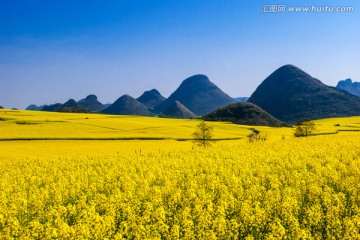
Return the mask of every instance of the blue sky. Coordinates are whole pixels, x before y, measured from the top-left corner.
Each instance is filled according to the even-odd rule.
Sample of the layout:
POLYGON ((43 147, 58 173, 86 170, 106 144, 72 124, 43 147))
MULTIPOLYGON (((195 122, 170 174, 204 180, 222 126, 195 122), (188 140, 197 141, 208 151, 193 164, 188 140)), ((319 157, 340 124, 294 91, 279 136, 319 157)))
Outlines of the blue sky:
POLYGON ((42 0, 32 1, 27 0, 17 1, 0 1, 0 106, 24 108, 30 104, 49 104, 57 102, 64 102, 70 98, 78 100, 90 94, 96 94, 101 102, 107 103, 114 101, 123 94, 129 94, 137 98, 145 90, 156 88, 166 97, 174 91, 185 78, 198 73, 206 74, 211 80, 232 97, 249 96, 264 79, 280 66, 290 63, 296 65, 326 84, 334 86, 338 81, 349 77, 356 81, 360 81, 359 63, 360 49, 360 2, 348 0, 308 1, 286 0, 165 0, 71 1, 42 0), (262 13, 262 6, 278 4, 289 6, 353 6, 356 11, 349 13, 262 13))

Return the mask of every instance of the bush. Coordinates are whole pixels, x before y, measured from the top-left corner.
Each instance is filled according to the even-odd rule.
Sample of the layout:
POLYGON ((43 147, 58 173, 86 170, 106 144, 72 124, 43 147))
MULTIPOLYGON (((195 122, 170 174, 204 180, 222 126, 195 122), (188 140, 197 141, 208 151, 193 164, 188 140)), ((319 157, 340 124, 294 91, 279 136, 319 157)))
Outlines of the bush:
POLYGON ((294 136, 297 137, 307 137, 312 134, 316 131, 316 126, 314 122, 308 119, 306 119, 299 122, 295 125, 295 131, 294 136))

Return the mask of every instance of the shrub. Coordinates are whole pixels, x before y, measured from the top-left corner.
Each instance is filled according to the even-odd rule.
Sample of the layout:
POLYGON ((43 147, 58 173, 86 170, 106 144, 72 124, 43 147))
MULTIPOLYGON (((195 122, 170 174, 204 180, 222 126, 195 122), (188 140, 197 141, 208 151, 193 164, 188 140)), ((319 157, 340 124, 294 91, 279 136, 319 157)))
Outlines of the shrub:
POLYGON ((295 125, 295 131, 294 136, 297 137, 307 137, 312 134, 316 131, 316 127, 314 122, 308 119, 306 119, 299 122, 295 125))

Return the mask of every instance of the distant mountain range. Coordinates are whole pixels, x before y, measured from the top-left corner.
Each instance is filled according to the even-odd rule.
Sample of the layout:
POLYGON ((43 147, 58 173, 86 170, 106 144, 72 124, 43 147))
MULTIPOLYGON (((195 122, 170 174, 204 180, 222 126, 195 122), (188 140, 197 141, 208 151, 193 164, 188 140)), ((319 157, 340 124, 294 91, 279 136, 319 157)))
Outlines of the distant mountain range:
POLYGON ((98 101, 96 95, 88 95, 86 98, 82 99, 77 102, 75 100, 71 99, 70 99, 65 103, 64 104, 58 103, 47 105, 38 106, 33 104, 28 106, 25 110, 49 111, 53 111, 54 112, 58 111, 63 112, 98 112, 102 111, 105 107, 102 103, 98 101))
POLYGON ((352 80, 351 79, 347 79, 345 80, 339 81, 336 87, 337 88, 343 90, 344 90, 355 95, 360 96, 360 82, 352 82, 352 80))
POLYGON ((142 115, 144 116, 157 115, 169 117, 186 118, 191 118, 211 112, 221 106, 236 102, 235 100, 230 97, 221 90, 204 75, 195 75, 184 80, 176 90, 167 99, 160 94, 158 90, 154 89, 144 92, 139 98, 135 99, 128 95, 124 95, 106 109, 101 113, 118 114, 142 115))
POLYGON ((46 111, 55 112, 59 111, 63 104, 59 103, 54 103, 56 104, 42 106, 41 111, 46 111))
POLYGON ((360 115, 360 97, 351 94, 345 91, 340 90, 333 87, 329 87, 300 69, 292 65, 285 65, 274 72, 262 82, 251 96, 248 101, 257 105, 275 117, 285 122, 293 123, 301 120, 305 118, 314 119, 360 115))
POLYGON ((42 109, 44 106, 39 107, 39 106, 32 104, 28 106, 25 110, 42 110, 42 109))
POLYGON ((88 110, 82 107, 73 99, 69 99, 67 102, 62 105, 61 106, 57 111, 61 112, 84 113, 90 112, 88 110))
POLYGON ((235 123, 253 125, 281 126, 283 122, 294 123, 305 118, 314 119, 360 115, 360 97, 352 94, 359 94, 360 83, 354 83, 349 79, 340 82, 336 88, 327 86, 300 69, 292 65, 285 65, 276 70, 260 84, 250 98, 244 97, 232 98, 225 93, 204 75, 200 74, 192 76, 184 80, 174 92, 167 99, 156 89, 146 91, 136 99, 128 95, 123 95, 111 104, 102 104, 94 94, 78 101, 71 99, 63 104, 59 103, 42 106, 31 105, 26 109, 31 110, 70 112, 98 112, 108 114, 155 116, 182 118, 195 118, 201 116, 205 119, 210 120, 230 121, 235 123))

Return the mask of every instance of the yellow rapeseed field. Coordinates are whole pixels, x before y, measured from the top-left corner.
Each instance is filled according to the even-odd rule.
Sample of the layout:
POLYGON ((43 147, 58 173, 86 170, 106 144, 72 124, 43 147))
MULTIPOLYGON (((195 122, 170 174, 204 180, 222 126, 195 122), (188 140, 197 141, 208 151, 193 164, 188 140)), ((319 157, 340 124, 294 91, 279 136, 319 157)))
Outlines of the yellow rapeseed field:
POLYGON ((22 111, 8 112, 0 111, 0 140, 0 239, 252 239, 360 239, 360 134, 356 132, 360 118, 329 119, 317 121, 318 133, 334 133, 339 130, 350 130, 335 134, 298 138, 292 137, 293 129, 258 127, 270 135, 267 141, 249 142, 244 137, 251 132, 252 127, 221 123, 214 123, 214 132, 218 138, 243 138, 216 142, 212 147, 204 149, 194 147, 191 141, 176 141, 182 138, 189 138, 199 120, 185 120, 95 115, 43 113, 22 111), (161 137, 165 140, 105 140, 114 136, 118 138, 125 137, 161 137), (21 140, 21 138, 45 138, 42 140, 21 140), (77 124, 88 121, 94 126, 77 124), (94 136, 97 140, 85 140, 94 136), (151 127, 159 127, 154 132, 151 127), (111 133, 110 128, 114 128, 115 133, 111 133), (78 134, 83 133, 81 141, 78 134))
MULTIPOLYGON (((160 138, 173 139, 190 138, 195 127, 200 120, 175 119, 151 117, 111 115, 89 114, 55 113, 51 112, 24 111, 4 110, 0 110, 0 139, 43 138, 71 139, 88 138, 96 139, 117 138, 160 138)), ((214 122, 212 123, 217 130, 214 137, 217 138, 237 138, 246 136, 250 133, 249 126, 241 126, 228 123, 220 123, 214 122)))

